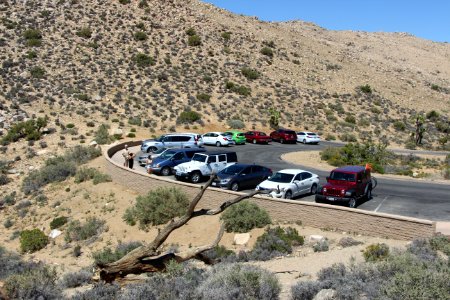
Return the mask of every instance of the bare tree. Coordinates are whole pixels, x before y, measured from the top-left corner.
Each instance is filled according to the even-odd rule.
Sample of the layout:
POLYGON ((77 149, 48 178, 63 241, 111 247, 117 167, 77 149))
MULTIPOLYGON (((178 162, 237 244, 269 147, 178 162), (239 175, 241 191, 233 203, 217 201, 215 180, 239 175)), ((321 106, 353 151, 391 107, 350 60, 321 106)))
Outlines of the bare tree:
POLYGON ((98 265, 96 277, 105 282, 111 282, 124 277, 130 274, 138 274, 150 272, 157 272, 164 271, 167 263, 171 260, 178 262, 182 262, 192 259, 197 259, 209 264, 214 263, 201 253, 211 249, 217 246, 224 233, 224 226, 222 225, 215 240, 209 245, 202 246, 192 250, 176 253, 170 252, 162 253, 160 247, 174 230, 184 225, 193 218, 206 215, 215 215, 220 213, 230 206, 261 192, 255 191, 235 198, 225 202, 215 209, 205 209, 195 210, 205 191, 211 184, 215 177, 214 175, 209 180, 196 196, 190 203, 185 215, 172 219, 159 233, 152 242, 135 249, 122 258, 117 261, 103 265, 98 265))

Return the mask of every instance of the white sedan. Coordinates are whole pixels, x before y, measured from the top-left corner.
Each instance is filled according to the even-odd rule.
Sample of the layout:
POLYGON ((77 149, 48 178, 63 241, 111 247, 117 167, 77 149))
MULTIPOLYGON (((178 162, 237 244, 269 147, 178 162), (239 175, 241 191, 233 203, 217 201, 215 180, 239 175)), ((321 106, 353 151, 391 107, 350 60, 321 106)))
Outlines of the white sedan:
POLYGON ((222 146, 226 146, 234 144, 234 142, 231 137, 223 134, 224 133, 218 132, 211 132, 204 134, 202 137, 203 142, 206 146, 207 144, 211 145, 214 145, 218 147, 222 146))
POLYGON ((307 194, 316 194, 319 181, 319 176, 313 173, 299 169, 285 169, 275 173, 273 176, 259 184, 256 188, 256 190, 271 190, 269 195, 275 198, 280 198, 291 199, 297 196, 307 194))
POLYGON ((306 144, 310 143, 313 144, 317 144, 321 141, 320 136, 315 133, 302 131, 303 132, 297 132, 297 142, 300 142, 306 144))

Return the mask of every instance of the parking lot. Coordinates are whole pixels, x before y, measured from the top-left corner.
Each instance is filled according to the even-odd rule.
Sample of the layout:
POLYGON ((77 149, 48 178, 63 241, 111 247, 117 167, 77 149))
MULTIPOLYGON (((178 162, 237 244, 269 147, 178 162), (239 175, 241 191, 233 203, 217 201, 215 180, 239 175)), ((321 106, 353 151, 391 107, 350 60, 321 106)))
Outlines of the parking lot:
MULTIPOLYGON (((369 201, 359 204, 358 209, 376 212, 381 212, 439 221, 450 221, 450 184, 438 184, 431 182, 413 180, 407 177, 404 179, 391 179, 382 177, 378 177, 378 186, 373 192, 373 198, 369 201)), ((212 146, 205 146, 206 150, 211 151, 221 150, 234 151, 237 153, 238 159, 240 163, 259 164, 271 168, 273 172, 288 168, 298 168, 305 169, 319 175, 321 184, 325 182, 325 178, 330 172, 306 168, 281 160, 281 155, 288 152, 318 150, 335 144, 327 142, 323 142, 318 145, 290 144, 280 144, 273 141, 270 145, 251 144, 239 145, 219 148, 212 146)), ((300 200, 310 202, 314 202, 314 196, 310 195, 296 198, 296 200, 300 200)), ((135 170, 141 172, 145 172, 145 168, 141 167, 135 161, 135 170)), ((138 156, 141 155, 139 147, 135 147, 130 150, 138 156)), ((121 161, 120 153, 116 153, 116 160, 121 161)), ((174 176, 170 176, 173 180, 175 180, 174 176)))

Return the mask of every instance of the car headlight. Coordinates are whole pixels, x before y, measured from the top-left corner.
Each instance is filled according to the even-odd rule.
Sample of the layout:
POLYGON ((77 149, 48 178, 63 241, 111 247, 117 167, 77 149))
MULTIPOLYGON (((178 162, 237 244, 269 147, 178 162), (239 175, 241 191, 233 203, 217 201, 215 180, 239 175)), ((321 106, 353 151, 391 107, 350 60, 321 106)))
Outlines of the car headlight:
POLYGON ((325 192, 327 192, 327 188, 325 186, 323 189, 323 192, 327 193, 325 192))
POLYGON ((159 168, 160 166, 160 164, 156 164, 156 167, 159 168))
POLYGON ((229 178, 224 179, 220 180, 220 183, 223 184, 228 184, 226 183, 230 182, 231 179, 229 178))
POLYGON ((255 189, 256 190, 260 191, 258 190, 260 190, 260 186, 258 184, 255 189))

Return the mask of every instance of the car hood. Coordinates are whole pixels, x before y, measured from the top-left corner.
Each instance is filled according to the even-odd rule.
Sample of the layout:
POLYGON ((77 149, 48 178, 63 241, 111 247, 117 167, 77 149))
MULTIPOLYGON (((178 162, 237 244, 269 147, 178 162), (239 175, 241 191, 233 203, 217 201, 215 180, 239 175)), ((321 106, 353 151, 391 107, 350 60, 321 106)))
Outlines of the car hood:
POLYGON ((322 187, 329 189, 348 189, 350 187, 354 187, 354 184, 352 184, 344 182, 339 181, 335 181, 332 183, 327 183, 322 187))
POLYGON ((221 180, 234 178, 240 174, 224 174, 219 172, 217 175, 217 181, 220 181, 221 180))
POLYGON ((281 183, 268 180, 266 180, 259 184, 260 189, 261 188, 266 189, 277 189, 278 187, 281 189, 289 186, 290 183, 281 183))
POLYGON ((185 170, 194 169, 194 168, 197 169, 201 167, 206 165, 206 163, 197 161, 191 161, 183 163, 182 163, 178 165, 173 169, 183 171, 185 170))

